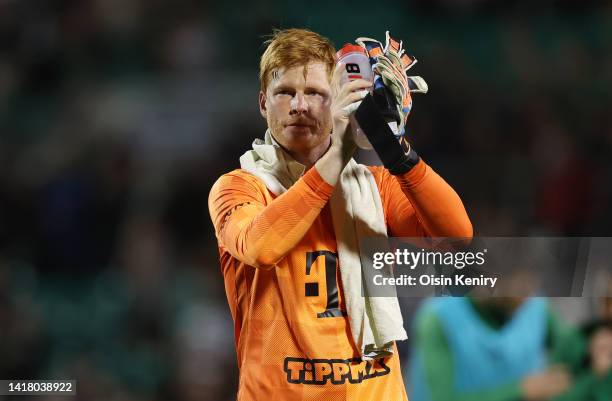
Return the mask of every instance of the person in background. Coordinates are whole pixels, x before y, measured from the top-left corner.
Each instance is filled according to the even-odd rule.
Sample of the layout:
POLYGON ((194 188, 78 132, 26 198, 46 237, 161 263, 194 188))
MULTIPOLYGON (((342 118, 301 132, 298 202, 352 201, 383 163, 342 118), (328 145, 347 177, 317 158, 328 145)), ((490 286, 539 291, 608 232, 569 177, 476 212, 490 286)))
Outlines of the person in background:
POLYGON ((590 349, 591 366, 579 374, 572 367, 577 364, 582 341, 577 331, 563 324, 551 310, 544 298, 431 298, 421 307, 415 320, 414 341, 411 370, 411 401, 486 401, 551 400, 562 401, 611 400, 612 392, 604 390, 604 384, 609 388, 610 380, 602 377, 609 373, 609 360, 599 354, 600 350, 610 346, 606 332, 593 340, 590 349))
POLYGON ((570 390, 554 401, 588 400, 593 401, 612 401, 612 296, 612 280, 609 280, 607 292, 601 299, 599 306, 598 316, 582 326, 577 340, 565 345, 567 354, 572 355, 569 366, 576 383, 570 390))

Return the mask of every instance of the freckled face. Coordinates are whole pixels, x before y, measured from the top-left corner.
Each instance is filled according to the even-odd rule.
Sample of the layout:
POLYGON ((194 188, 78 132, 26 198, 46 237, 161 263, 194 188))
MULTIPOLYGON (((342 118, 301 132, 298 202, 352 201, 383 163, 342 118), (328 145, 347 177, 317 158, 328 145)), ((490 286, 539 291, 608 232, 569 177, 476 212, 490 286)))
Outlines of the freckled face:
POLYGON ((268 126, 274 138, 287 150, 297 152, 307 151, 316 147, 329 140, 332 127, 331 108, 331 90, 328 73, 323 63, 317 62, 302 66, 279 70, 271 79, 265 92, 260 92, 259 99, 261 113, 267 121, 268 126))

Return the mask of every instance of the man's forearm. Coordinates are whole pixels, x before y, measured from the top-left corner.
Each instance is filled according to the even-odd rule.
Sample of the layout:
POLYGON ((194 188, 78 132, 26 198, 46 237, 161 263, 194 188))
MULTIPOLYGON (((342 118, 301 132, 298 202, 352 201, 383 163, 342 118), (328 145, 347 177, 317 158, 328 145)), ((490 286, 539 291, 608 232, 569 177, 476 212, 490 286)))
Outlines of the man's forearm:
POLYGON ((333 188, 323 181, 317 171, 309 171, 286 192, 266 205, 247 195, 242 190, 240 195, 236 197, 236 185, 241 185, 241 182, 233 182, 231 178, 215 185, 211 194, 209 205, 219 240, 235 258, 249 265, 257 267, 266 267, 273 266, 297 244, 309 229, 330 197, 333 188), (288 215, 294 218, 288 219, 288 215))
POLYGON ((421 224, 428 235, 434 237, 472 238, 473 232, 472 226, 463 204, 458 195, 449 184, 421 160, 418 164, 405 174, 397 177, 401 189, 412 205, 421 224))

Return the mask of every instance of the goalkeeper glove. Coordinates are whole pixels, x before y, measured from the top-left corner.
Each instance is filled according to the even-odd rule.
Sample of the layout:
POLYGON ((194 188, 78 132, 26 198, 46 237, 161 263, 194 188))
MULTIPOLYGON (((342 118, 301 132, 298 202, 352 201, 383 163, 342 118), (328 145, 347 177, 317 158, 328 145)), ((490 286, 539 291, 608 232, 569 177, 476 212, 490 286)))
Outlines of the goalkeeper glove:
POLYGON ((428 87, 424 79, 419 76, 407 76, 406 72, 416 64, 417 60, 413 56, 409 56, 402 47, 402 43, 392 38, 387 30, 386 35, 386 44, 384 48, 381 43, 373 39, 360 37, 355 41, 365 49, 370 58, 370 62, 375 73, 375 89, 379 88, 383 86, 390 90, 394 97, 397 111, 394 116, 397 124, 397 129, 393 129, 395 134, 399 137, 405 135, 405 127, 407 119, 412 107, 412 102, 411 93, 427 93, 428 87))
POLYGON ((397 175, 405 173, 418 163, 419 157, 411 148, 404 135, 406 121, 412 107, 411 92, 418 93, 426 93, 428 89, 424 80, 420 77, 406 76, 406 71, 416 63, 416 58, 407 55, 402 48, 402 43, 391 38, 387 32, 387 42, 384 48, 380 42, 367 38, 359 38, 355 41, 366 50, 375 75, 374 82, 374 89, 371 95, 366 96, 355 113, 355 117, 382 161, 384 166, 393 174, 397 175))

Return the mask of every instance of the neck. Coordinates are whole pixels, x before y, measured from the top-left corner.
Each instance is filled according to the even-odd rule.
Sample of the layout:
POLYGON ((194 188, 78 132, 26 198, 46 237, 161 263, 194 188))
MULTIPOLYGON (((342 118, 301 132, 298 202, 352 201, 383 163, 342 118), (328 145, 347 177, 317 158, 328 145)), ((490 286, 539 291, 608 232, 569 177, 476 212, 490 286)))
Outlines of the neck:
POLYGON ((295 151, 290 151, 285 149, 293 159, 300 163, 304 165, 306 171, 310 169, 327 151, 331 144, 331 137, 330 135, 329 140, 325 141, 313 148, 303 150, 295 151))

